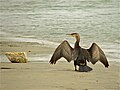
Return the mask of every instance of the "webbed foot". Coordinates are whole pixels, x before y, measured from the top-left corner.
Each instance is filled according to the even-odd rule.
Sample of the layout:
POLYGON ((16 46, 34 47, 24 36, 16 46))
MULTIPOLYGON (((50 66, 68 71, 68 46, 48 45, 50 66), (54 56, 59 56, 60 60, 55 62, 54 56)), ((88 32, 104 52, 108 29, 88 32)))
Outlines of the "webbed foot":
POLYGON ((76 68, 75 71, 78 71, 76 68))

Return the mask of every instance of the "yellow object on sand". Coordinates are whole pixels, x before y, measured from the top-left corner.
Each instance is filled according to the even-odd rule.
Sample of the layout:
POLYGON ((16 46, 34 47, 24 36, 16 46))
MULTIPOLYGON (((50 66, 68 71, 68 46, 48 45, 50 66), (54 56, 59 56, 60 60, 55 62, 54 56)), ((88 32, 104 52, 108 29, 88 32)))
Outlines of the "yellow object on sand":
POLYGON ((27 53, 25 52, 6 52, 5 54, 9 60, 13 63, 27 63, 28 62, 27 53))

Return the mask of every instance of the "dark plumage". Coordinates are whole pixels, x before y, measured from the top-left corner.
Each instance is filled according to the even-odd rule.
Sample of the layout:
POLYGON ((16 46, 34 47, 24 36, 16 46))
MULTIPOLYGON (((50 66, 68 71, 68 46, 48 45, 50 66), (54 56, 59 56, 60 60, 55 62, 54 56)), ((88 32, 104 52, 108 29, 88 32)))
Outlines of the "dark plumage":
POLYGON ((62 57, 63 57, 69 62, 73 61, 72 60, 74 61, 75 71, 77 71, 76 65, 77 66, 78 64, 79 68, 79 71, 84 72, 90 71, 93 69, 87 66, 87 64, 86 59, 89 63, 90 61, 93 65, 94 64, 98 61, 99 61, 104 64, 105 67, 108 67, 109 65, 105 55, 101 48, 95 43, 93 43, 89 49, 85 49, 79 46, 80 38, 79 34, 77 33, 74 33, 70 34, 66 34, 72 36, 76 38, 76 41, 73 49, 69 44, 67 40, 66 42, 66 40, 61 43, 56 49, 52 57, 51 56, 51 60, 49 61, 51 64, 55 64, 57 61, 58 60, 62 57))

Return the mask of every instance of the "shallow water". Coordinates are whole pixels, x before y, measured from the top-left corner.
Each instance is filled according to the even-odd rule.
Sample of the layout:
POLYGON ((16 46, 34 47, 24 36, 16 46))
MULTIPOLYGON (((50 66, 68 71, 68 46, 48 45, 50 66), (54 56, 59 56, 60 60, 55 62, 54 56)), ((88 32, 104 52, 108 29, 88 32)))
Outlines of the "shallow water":
POLYGON ((120 14, 119 7, 120 1, 118 0, 0 0, 0 7, 1 5, 0 12, 0 36, 1 40, 9 40, 9 39, 18 41, 37 42, 41 44, 43 44, 49 47, 55 47, 65 39, 69 40, 69 42, 73 44, 75 40, 65 35, 68 33, 76 32, 80 34, 81 38, 81 45, 86 48, 90 46, 92 42, 95 42, 99 44, 103 49, 108 57, 112 60, 120 61, 120 34, 119 36, 120 29, 119 31, 120 25, 120 14))

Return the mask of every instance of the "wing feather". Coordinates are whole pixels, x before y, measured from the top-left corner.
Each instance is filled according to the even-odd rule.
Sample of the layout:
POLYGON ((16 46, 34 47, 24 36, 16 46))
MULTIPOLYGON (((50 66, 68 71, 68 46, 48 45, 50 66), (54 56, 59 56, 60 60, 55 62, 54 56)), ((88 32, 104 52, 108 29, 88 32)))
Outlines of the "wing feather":
POLYGON ((66 40, 62 42, 56 49, 52 57, 51 56, 51 60, 49 61, 51 64, 55 64, 57 60, 58 60, 62 57, 64 57, 69 63, 72 59, 72 53, 73 49, 66 40))
POLYGON ((91 55, 91 59, 90 60, 92 64, 94 64, 98 61, 99 61, 104 64, 105 67, 108 67, 109 65, 106 57, 104 53, 100 47, 95 43, 94 42, 88 50, 89 54, 91 55))

